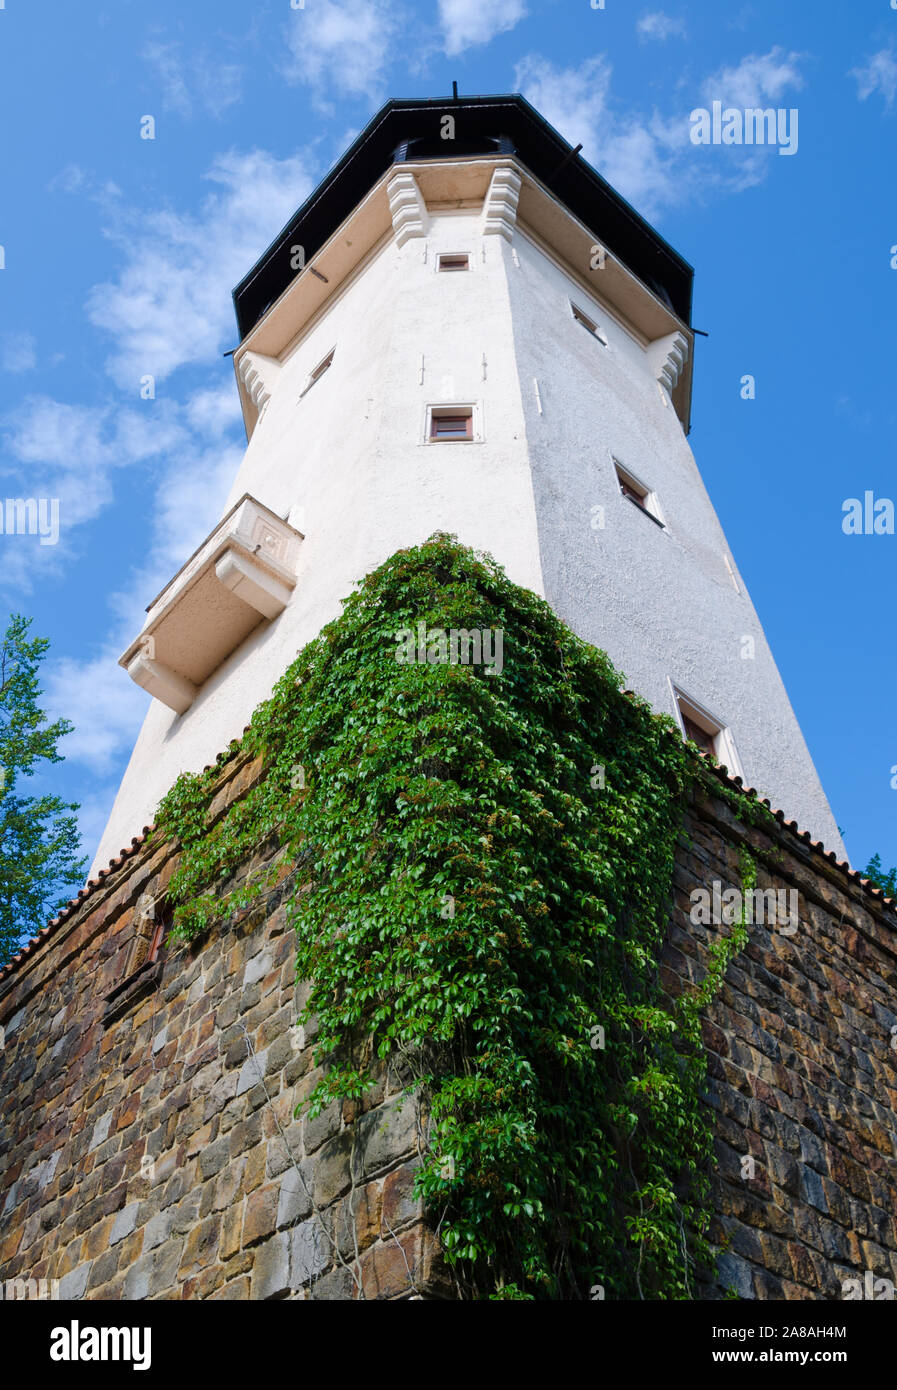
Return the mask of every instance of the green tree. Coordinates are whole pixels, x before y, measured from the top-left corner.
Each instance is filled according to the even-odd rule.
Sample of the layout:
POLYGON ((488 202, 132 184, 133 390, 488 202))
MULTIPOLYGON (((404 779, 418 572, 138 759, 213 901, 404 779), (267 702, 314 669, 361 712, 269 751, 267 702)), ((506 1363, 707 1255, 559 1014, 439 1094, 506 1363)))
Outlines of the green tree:
POLYGON ((893 867, 887 872, 883 871, 881 856, 876 853, 869 861, 862 871, 862 875, 884 891, 885 895, 892 898, 897 898, 897 867, 893 867))
POLYGON ((64 718, 49 725, 38 703, 41 693, 36 671, 50 644, 44 639, 28 637, 32 620, 13 614, 0 645, 0 966, 14 955, 22 939, 40 930, 83 882, 87 861, 79 858, 80 840, 74 813, 79 807, 54 795, 27 796, 19 794, 21 779, 33 776, 40 763, 61 763, 57 742, 74 727, 64 718))

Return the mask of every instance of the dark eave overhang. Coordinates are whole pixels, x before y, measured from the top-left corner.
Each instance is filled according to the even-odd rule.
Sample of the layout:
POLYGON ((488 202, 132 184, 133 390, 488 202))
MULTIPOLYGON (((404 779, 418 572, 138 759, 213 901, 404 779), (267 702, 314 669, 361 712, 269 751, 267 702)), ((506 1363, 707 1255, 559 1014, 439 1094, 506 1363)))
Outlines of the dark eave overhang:
POLYGON ((384 105, 236 288, 233 297, 241 343, 295 277, 292 248, 301 245, 307 264, 392 164, 415 158, 458 158, 468 154, 513 153, 582 223, 595 232, 596 239, 652 290, 690 328, 693 270, 654 230, 519 94, 422 100, 393 99, 384 105), (440 139, 441 118, 447 114, 455 117, 455 140, 440 139))

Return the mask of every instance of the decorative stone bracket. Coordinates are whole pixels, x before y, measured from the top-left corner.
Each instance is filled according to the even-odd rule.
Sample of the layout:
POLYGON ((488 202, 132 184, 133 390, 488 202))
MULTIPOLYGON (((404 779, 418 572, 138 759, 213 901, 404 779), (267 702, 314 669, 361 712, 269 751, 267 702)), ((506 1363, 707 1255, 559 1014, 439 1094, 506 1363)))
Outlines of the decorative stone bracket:
POLYGON ((240 358, 237 368, 239 378, 259 417, 270 398, 276 379, 282 368, 281 363, 276 359, 264 354, 247 351, 240 358))
POLYGON ((670 397, 688 360, 689 347, 687 339, 681 332, 677 331, 651 342, 647 350, 650 363, 657 379, 670 397))
POLYGON ((409 170, 394 174, 387 184, 387 192, 396 242, 399 247, 411 238, 424 237, 427 233, 428 213, 416 179, 409 170))
POLYGON ((517 208, 522 182, 521 175, 510 166, 495 168, 483 208, 483 235, 496 234, 504 236, 508 241, 512 241, 517 218, 517 208))
POLYGON ((143 640, 137 653, 126 665, 127 673, 135 683, 179 714, 183 713, 191 706, 198 688, 190 681, 180 676, 173 670, 155 659, 155 640, 150 634, 143 640))
POLYGON ((132 680, 180 715, 190 707, 200 686, 262 620, 273 620, 284 610, 295 584, 301 533, 248 494, 238 502, 148 608, 148 618, 141 633, 119 659, 132 680))

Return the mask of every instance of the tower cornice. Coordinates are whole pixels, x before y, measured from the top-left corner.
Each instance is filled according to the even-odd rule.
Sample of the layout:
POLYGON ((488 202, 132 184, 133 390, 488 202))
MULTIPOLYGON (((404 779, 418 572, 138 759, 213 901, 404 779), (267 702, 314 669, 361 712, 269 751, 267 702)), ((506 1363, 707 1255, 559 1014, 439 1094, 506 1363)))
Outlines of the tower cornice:
POLYGON ((258 390, 252 390, 251 368, 243 366, 248 356, 281 362, 314 324, 318 315, 363 270, 368 258, 392 237, 400 248, 426 239, 428 211, 465 207, 481 207, 484 235, 497 232, 510 242, 517 227, 546 250, 644 347, 675 334, 684 345, 677 375, 658 374, 687 433, 690 425, 693 332, 686 322, 616 254, 594 228, 583 223, 516 155, 500 153, 436 159, 405 160, 390 165, 311 259, 306 258, 304 271, 296 273, 246 336, 233 357, 248 436, 252 434, 260 410, 258 390))
POLYGON ((303 246, 306 265, 311 264, 334 233, 394 164, 438 157, 454 160, 460 155, 513 154, 571 213, 602 238, 603 245, 662 300, 683 323, 690 324, 693 271, 689 264, 518 94, 422 100, 398 99, 386 102, 233 292, 240 340, 244 339, 298 274, 292 247, 303 246), (443 139, 443 117, 453 118, 453 139, 443 139))

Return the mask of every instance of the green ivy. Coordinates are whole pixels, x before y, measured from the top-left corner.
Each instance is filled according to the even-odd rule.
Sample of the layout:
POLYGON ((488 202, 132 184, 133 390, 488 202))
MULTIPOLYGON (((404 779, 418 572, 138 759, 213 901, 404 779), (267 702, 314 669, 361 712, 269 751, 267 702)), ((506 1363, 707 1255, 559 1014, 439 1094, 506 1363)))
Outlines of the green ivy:
POLYGON ((621 691, 621 678, 603 653, 575 637, 540 598, 510 583, 496 563, 439 534, 419 548, 399 552, 362 582, 338 618, 305 648, 255 715, 238 750, 265 763, 261 780, 223 811, 213 806, 223 764, 238 751, 235 744, 205 775, 181 777, 159 808, 157 837, 178 839, 183 855, 169 890, 176 908, 173 935, 185 941, 258 902, 289 868, 288 909, 297 940, 297 976, 311 985, 302 1020, 318 1019, 316 1059, 327 1067, 309 1102, 311 1115, 336 1098, 359 1096, 372 1084, 376 1058, 398 1062, 425 1106, 431 1138, 417 1179, 464 1298, 688 1298, 713 1260, 707 1237, 712 1134, 699 1016, 743 939, 737 932, 715 944, 702 989, 672 1005, 659 986, 658 965, 671 903, 675 849, 689 795, 705 766, 670 721, 621 691), (401 664, 396 658, 399 628, 502 630, 504 670, 464 664, 401 664))

